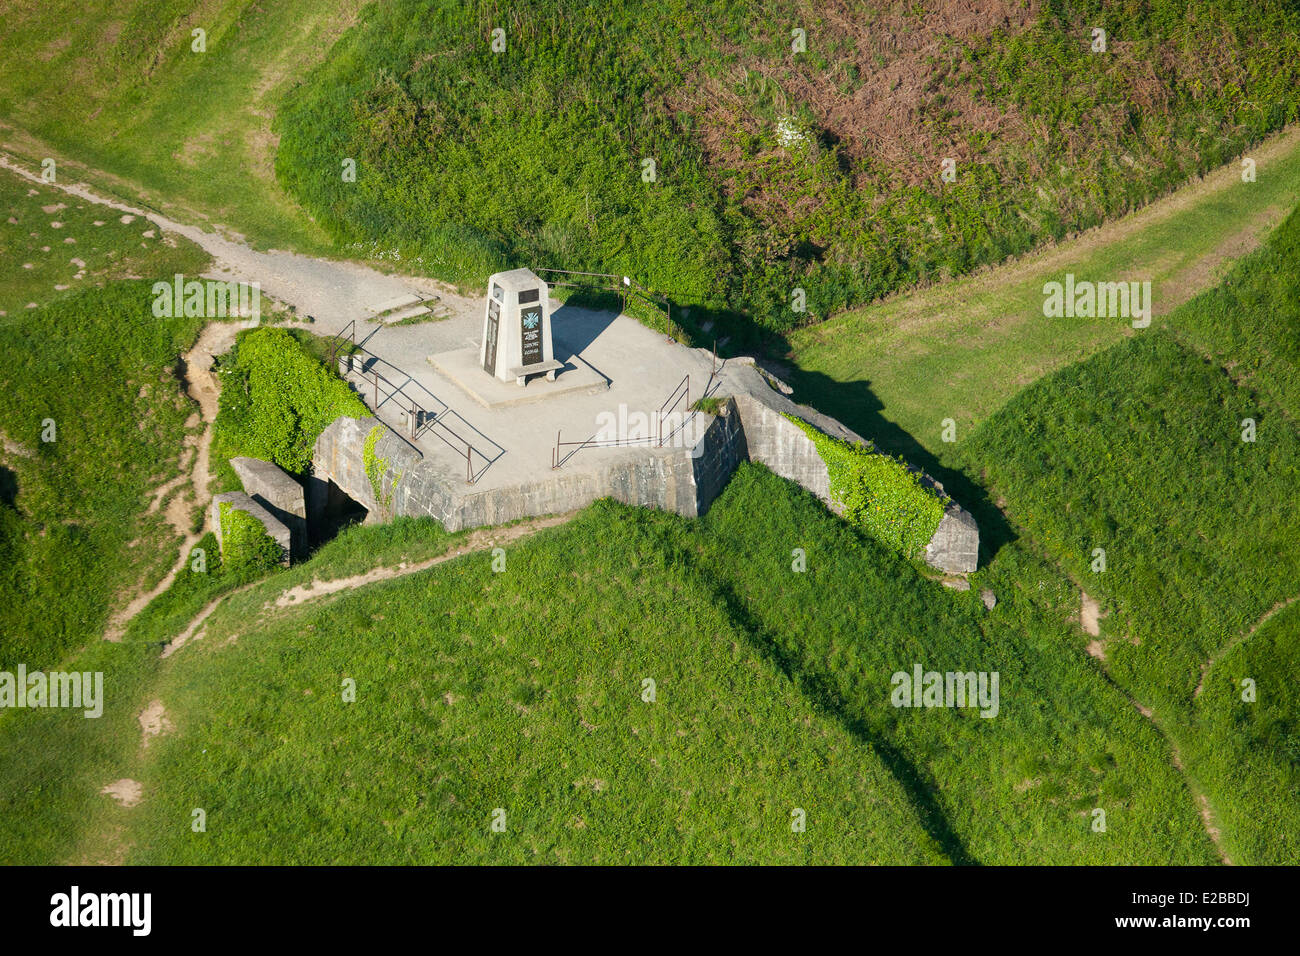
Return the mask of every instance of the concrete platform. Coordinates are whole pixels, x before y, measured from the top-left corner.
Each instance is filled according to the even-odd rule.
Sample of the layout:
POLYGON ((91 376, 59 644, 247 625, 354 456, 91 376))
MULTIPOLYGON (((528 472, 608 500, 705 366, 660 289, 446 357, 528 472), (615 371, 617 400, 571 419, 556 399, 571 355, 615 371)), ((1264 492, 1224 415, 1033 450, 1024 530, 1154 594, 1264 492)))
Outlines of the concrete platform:
POLYGON ((484 371, 479 362, 479 348, 475 346, 429 355, 428 360, 439 374, 484 408, 495 409, 542 401, 564 395, 605 393, 609 386, 609 380, 576 355, 569 358, 556 374, 556 380, 551 382, 541 375, 531 376, 523 388, 512 382, 503 382, 484 371))
MULTIPOLYGON (((786 398, 750 363, 734 359, 716 367, 711 352, 680 345, 629 317, 575 306, 552 305, 554 356, 569 366, 553 384, 538 376, 523 387, 491 378, 477 363, 482 314, 469 309, 443 322, 383 328, 366 336, 365 347, 389 364, 383 374, 437 417, 409 438, 403 396, 391 397, 354 372, 349 378, 374 417, 337 419, 317 440, 308 490, 308 515, 336 489, 381 522, 397 515, 433 517, 451 531, 578 509, 601 496, 689 516, 703 514, 741 460, 755 461, 810 490, 830 505, 829 472, 815 445, 790 417, 803 419, 831 436, 855 442, 860 439, 838 422, 786 398), (387 465, 376 493, 365 467, 365 446, 376 425, 386 426, 372 453, 387 465), (705 394, 723 401, 717 416, 689 408, 705 394)), ((933 565, 960 572, 974 570, 978 552, 978 529, 956 508, 927 555, 933 565)))

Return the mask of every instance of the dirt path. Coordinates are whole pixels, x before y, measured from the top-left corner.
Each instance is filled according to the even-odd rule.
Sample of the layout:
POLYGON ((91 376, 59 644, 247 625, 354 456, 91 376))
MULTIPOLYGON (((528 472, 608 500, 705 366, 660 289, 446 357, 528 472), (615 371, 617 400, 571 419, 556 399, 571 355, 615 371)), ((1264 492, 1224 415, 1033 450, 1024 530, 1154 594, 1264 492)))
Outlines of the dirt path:
POLYGON ((181 485, 188 484, 188 488, 173 496, 168 503, 166 517, 176 532, 183 536, 177 560, 161 581, 153 588, 137 594, 112 617, 104 635, 105 640, 120 641, 132 619, 152 601, 170 587, 177 575, 190 559, 192 550, 204 533, 205 525, 194 533, 190 519, 194 507, 205 509, 211 499, 209 465, 213 423, 218 409, 219 385, 212 369, 217 355, 229 350, 239 329, 239 324, 212 322, 205 326, 194 346, 182 356, 182 388, 199 406, 204 429, 196 441, 189 442, 182 456, 181 468, 184 473, 158 487, 147 512, 154 513, 168 494, 181 485))
MULTIPOLYGON (((345 590, 351 590, 382 581, 391 580, 420 572, 469 553, 507 545, 544 529, 561 525, 572 519, 577 512, 528 520, 505 527, 484 528, 473 531, 452 551, 412 564, 400 564, 396 567, 377 567, 363 573, 325 581, 315 579, 309 584, 292 587, 264 605, 264 610, 292 607, 345 590)), ((167 658, 193 639, 205 622, 224 601, 260 583, 256 581, 215 599, 203 608, 189 623, 186 628, 163 648, 161 658, 167 658)))
POLYGON ((416 573, 468 553, 505 545, 543 529, 560 525, 571 519, 576 511, 562 515, 530 520, 506 527, 482 529, 472 532, 456 550, 412 565, 400 565, 396 568, 378 567, 362 574, 325 581, 315 579, 308 585, 299 585, 284 592, 267 608, 293 606, 340 591, 416 573))
POLYGON ((295 306, 298 315, 314 317, 319 334, 335 334, 351 321, 365 316, 378 305, 413 292, 437 295, 442 302, 453 309, 478 309, 478 302, 459 295, 447 285, 428 279, 384 274, 356 262, 321 259, 278 250, 258 251, 237 240, 177 222, 160 213, 101 196, 82 184, 47 183, 34 173, 0 153, 0 166, 34 183, 55 188, 86 201, 150 220, 164 231, 178 234, 200 246, 212 256, 215 264, 208 275, 228 280, 259 283, 261 291, 278 301, 295 306))
POLYGON ((1193 693, 1193 699, 1199 698, 1203 691, 1205 681, 1211 668, 1222 656, 1235 647, 1248 640, 1266 623, 1273 617, 1300 600, 1300 594, 1297 594, 1278 602, 1263 615, 1245 632, 1229 642, 1209 657, 1202 666, 1199 682, 1193 693))
MULTIPOLYGON (((1121 218, 1108 221, 1065 241, 1043 245, 1009 262, 984 267, 963 278, 907 290, 873 303, 871 307, 897 309, 889 324, 897 331, 913 333, 951 321, 950 298, 960 302, 980 294, 1037 280, 1041 275, 1062 270, 1095 251, 1119 243, 1187 209, 1240 185, 1241 166, 1234 160, 1121 218)), ((1262 212, 1246 229, 1226 238, 1208 254, 1177 273, 1166 283, 1170 292, 1157 303, 1153 314, 1161 315, 1215 284, 1224 265, 1257 247, 1265 235, 1284 218, 1290 209, 1270 208, 1262 212)), ((1265 140, 1246 153, 1261 166, 1300 147, 1300 124, 1295 124, 1265 140)), ((839 314, 805 332, 813 342, 837 331, 839 314)), ((1002 324, 1015 324, 1014 316, 1003 316, 1002 324)), ((857 314, 864 307, 855 307, 842 314, 857 314)))
MULTIPOLYGON (((1110 685, 1123 695, 1134 708, 1149 722, 1169 745, 1171 763, 1183 778, 1196 803, 1205 830, 1214 845, 1222 863, 1226 865, 1233 865, 1222 845, 1220 832, 1215 815, 1207 797, 1187 774, 1177 742, 1164 728, 1151 708, 1144 705, 1111 678, 1106 668, 1106 657, 1104 645, 1099 641, 1101 616, 1099 602, 1080 589, 1080 605, 1079 625, 1086 634, 1094 638, 1086 647, 1087 653, 1099 661, 1110 685)), ((1255 629, 1273 613, 1281 609, 1279 605, 1256 624, 1255 629)))

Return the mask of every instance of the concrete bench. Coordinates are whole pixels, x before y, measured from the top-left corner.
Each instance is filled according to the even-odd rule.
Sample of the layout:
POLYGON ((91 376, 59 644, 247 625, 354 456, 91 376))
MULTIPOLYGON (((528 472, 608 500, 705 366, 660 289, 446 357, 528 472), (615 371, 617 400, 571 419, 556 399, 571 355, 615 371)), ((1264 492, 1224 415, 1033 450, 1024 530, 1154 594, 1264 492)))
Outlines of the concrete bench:
POLYGON ((525 385, 527 376, 532 374, 545 373, 547 381, 554 382, 556 377, 556 372, 564 367, 564 363, 557 360, 550 360, 526 366, 513 367, 507 368, 507 373, 515 378, 516 384, 521 387, 525 385))

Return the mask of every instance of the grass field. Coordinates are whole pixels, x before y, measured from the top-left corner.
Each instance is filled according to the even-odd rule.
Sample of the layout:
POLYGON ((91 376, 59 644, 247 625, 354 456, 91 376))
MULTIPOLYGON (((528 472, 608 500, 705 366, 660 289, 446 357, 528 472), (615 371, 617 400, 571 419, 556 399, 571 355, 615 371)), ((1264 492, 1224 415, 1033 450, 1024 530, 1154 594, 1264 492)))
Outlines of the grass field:
POLYGON ((774 5, 571 4, 535 0, 509 9, 458 0, 337 0, 329 4, 113 0, 88 11, 67 1, 21 0, 8 6, 0 50, 0 139, 30 164, 51 155, 94 184, 192 222, 230 227, 259 245, 373 259, 477 288, 495 266, 528 263, 631 274, 695 309, 696 325, 712 313, 740 346, 931 279, 967 272, 1132 210, 1297 118, 1296 11, 1280 0, 1251 4, 1070 0, 964 9, 952 4, 878 5, 781 0, 774 5), (1106 27, 1113 47, 1103 56, 1089 51, 1090 29, 1106 27), (505 30, 508 56, 489 46, 495 29, 505 30), (955 183, 939 177, 945 157, 958 163, 955 183), (793 49, 790 24, 801 24, 807 50, 793 49), (343 179, 343 159, 357 161, 357 181, 343 179), (807 294, 807 312, 793 310, 795 288, 807 294), (204 51, 193 48, 196 29, 206 30, 204 51))
MULTIPOLYGON (((1053 572, 1010 550, 984 580, 1001 595, 996 611, 918 577, 910 564, 855 534, 808 495, 756 466, 746 466, 701 523, 601 502, 568 524, 510 546, 504 573, 493 573, 485 550, 415 575, 295 609, 267 609, 288 585, 358 569, 359 552, 389 567, 453 545, 458 538, 422 522, 350 530, 312 562, 233 593, 203 625, 203 636, 159 662, 155 642, 212 596, 187 582, 167 613, 140 619, 118 652, 119 680, 136 711, 162 700, 171 729, 147 745, 116 711, 87 732, 69 718, 44 717, 47 747, 62 733, 98 739, 88 761, 105 784, 122 777, 142 781, 144 801, 129 810, 91 792, 83 770, 41 787, 59 799, 39 799, 17 770, 1 790, 25 819, 4 842, 15 859, 82 858, 158 862, 437 862, 743 862, 1210 862, 1213 854, 1162 739, 1080 653, 1052 596, 1016 581, 1053 572), (973 712, 890 708, 890 674, 914 665, 1001 671, 1003 688, 999 716, 985 720, 973 712), (797 544, 810 556, 806 575, 790 570, 790 549, 797 544), (792 833, 790 811, 807 811, 807 833, 792 833), (207 833, 190 830, 195 806, 207 811, 207 833), (1091 831, 1092 809, 1107 810, 1107 832, 1091 831), (506 808, 507 833, 489 829, 497 807, 506 808), (345 677, 357 681, 356 703, 340 699, 345 677), (655 703, 642 701, 644 678, 655 680, 655 703), (78 813, 89 822, 54 837, 78 813)), ((27 713, 0 720, 0 750, 28 747, 27 713)))
MULTIPOLYGON (((203 429, 179 369, 204 320, 153 317, 151 280, 203 271, 207 254, 136 219, 0 173, 0 668, 100 670, 108 697, 100 720, 61 710, 0 710, 0 863, 596 863, 1293 864, 1300 860, 1300 718, 1294 687, 1300 631, 1300 211, 1300 125, 1300 87, 1300 16, 1293 3, 1144 0, 864 5, 843 0, 714 5, 413 0, 74 4, 17 0, 0 30, 0 148, 172 216, 310 254, 354 256, 472 286, 504 264, 625 272, 694 308, 673 318, 788 359, 794 395, 934 475, 981 525, 981 567, 956 591, 758 465, 742 465, 707 515, 696 521, 601 500, 565 522, 452 533, 427 520, 349 527, 291 570, 222 568, 216 540, 110 642, 100 640, 113 613, 176 565, 178 537, 202 531, 184 485, 203 429), (1043 317, 1043 283, 1064 278, 1152 281, 1154 323, 1043 317), (891 706, 894 676, 916 670, 999 675, 995 717, 967 708, 891 706), (1091 24, 1111 32, 1109 55, 1087 51, 1091 24), (1089 633, 1080 590, 1100 601, 1099 633, 1089 633), (379 570, 324 598, 312 586, 379 570), (957 183, 936 178, 944 156, 958 158, 957 183), (1243 182, 1236 156, 1257 161, 1257 181, 1243 182), (807 51, 790 50, 791 23, 806 29, 807 51), (339 176, 342 157, 357 159, 356 182, 339 176), (507 541, 502 571, 488 548, 507 541)), ((211 435, 213 490, 235 486, 228 456, 249 453, 304 472, 316 432, 338 414, 364 411, 321 360, 322 342, 301 329, 257 329, 218 365, 225 386, 211 435)), ((927 498, 912 541, 894 514, 875 517, 910 555, 929 534, 940 506, 927 498)))
POLYGON ((168 504, 182 490, 167 482, 177 474, 187 436, 197 436, 195 406, 183 393, 175 372, 179 355, 196 337, 202 320, 153 318, 149 281, 112 283, 22 314, 21 319, 0 327, 0 349, 24 359, 0 367, 0 386, 7 398, 0 406, 0 429, 5 439, 0 540, 4 601, 0 603, 0 667, 22 661, 33 668, 56 662, 67 650, 100 637, 109 611, 142 582, 157 581, 176 559, 170 548, 177 532, 168 522, 168 504))
POLYGON ((1234 859, 1293 866, 1300 852, 1294 831, 1297 789, 1300 785, 1300 714, 1294 689, 1294 675, 1300 671, 1300 606, 1293 604, 1264 623, 1247 638, 1228 647, 1207 672, 1202 694, 1197 698, 1194 719, 1195 735, 1190 737, 1187 749, 1198 775, 1217 798, 1215 803, 1234 859), (1250 681, 1254 695, 1248 693, 1245 681, 1250 681))
POLYGON ((274 161, 278 140, 271 128, 281 97, 354 18, 361 0, 335 0, 327 5, 300 0, 263 5, 227 0, 196 5, 182 0, 142 3, 137 0, 110 0, 90 8, 65 0, 18 0, 5 6, 5 28, 0 34, 0 122, 0 143, 36 166, 48 154, 69 164, 60 182, 78 178, 196 225, 229 227, 259 246, 290 247, 308 253, 327 252, 330 242, 275 182, 274 161), (206 30, 206 52, 192 50, 195 28, 206 30))
POLYGON ((73 198, 51 186, 33 184, 5 170, 0 170, 0 293, 0 326, 20 321, 22 311, 32 305, 41 306, 92 287, 101 287, 108 281, 145 275, 167 277, 180 273, 190 277, 202 272, 210 258, 194 244, 173 236, 160 236, 154 224, 73 198))
MULTIPOLYGON (((1162 330, 1150 330, 1023 390, 979 429, 966 450, 969 467, 1004 501, 1014 525, 1103 605, 1100 642, 1108 673, 1140 703, 1146 704, 1180 747, 1191 778, 1199 780, 1223 821, 1223 844, 1236 863, 1294 862, 1300 771, 1291 743, 1290 703, 1269 700, 1257 707, 1237 707, 1227 675, 1243 676, 1242 660, 1257 660, 1256 679, 1277 693, 1288 667, 1283 647, 1253 655, 1253 629, 1269 612, 1295 598, 1300 569, 1293 504, 1300 492, 1300 436, 1292 411, 1300 400, 1292 357, 1296 352, 1296 264, 1300 242, 1300 215, 1293 213, 1266 248, 1244 261, 1222 287, 1183 306, 1162 330), (1104 570, 1094 549, 1104 549, 1104 570)), ((1264 645, 1285 626, 1281 619, 1260 631, 1264 645)))
POLYGON ((544 262, 562 267, 632 275, 684 305, 744 313, 730 334, 788 330, 925 280, 967 272, 1138 207, 1297 117, 1294 9, 1283 3, 1057 2, 981 6, 781 2, 714 4, 706 12, 685 4, 523 2, 505 13, 492 4, 451 0, 397 0, 372 6, 283 105, 277 170, 282 180, 342 245, 382 245, 439 277, 473 285, 500 263, 544 262), (1115 47, 1106 55, 1092 54, 1086 39, 1098 24, 1109 29, 1115 47), (356 160, 355 182, 341 175, 345 157, 356 160), (940 176, 945 157, 956 163, 953 182, 940 176), (792 24, 803 30, 807 49, 794 48, 792 24), (803 291, 807 312, 796 311, 794 289, 803 291))
POLYGON ((1294 129, 1266 146, 1257 165, 1257 182, 1241 183, 1239 166, 1232 163, 1168 202, 1160 202, 1121 221, 1011 264, 900 296, 800 331, 791 337, 795 367, 790 377, 799 398, 836 417, 889 450, 902 453, 918 463, 954 467, 963 441, 1008 399, 1041 376, 1116 343, 1133 332, 1127 319, 1044 318, 1043 285, 1070 273, 1097 281, 1151 280, 1155 315, 1153 326, 1188 320, 1175 307, 1198 293, 1214 287, 1236 259, 1255 249, 1300 201, 1300 130, 1294 129), (943 441, 945 418, 954 422, 956 442, 943 441))

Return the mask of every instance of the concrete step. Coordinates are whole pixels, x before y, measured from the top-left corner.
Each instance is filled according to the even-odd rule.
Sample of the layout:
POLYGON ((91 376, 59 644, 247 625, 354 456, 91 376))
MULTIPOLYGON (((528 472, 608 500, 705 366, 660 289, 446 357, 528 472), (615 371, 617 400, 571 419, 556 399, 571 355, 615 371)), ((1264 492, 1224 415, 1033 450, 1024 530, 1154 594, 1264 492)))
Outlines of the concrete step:
POLYGON ((378 317, 381 322, 385 324, 392 324, 400 321, 429 313, 431 310, 427 305, 419 304, 410 307, 386 313, 378 317))
POLYGON ((369 307, 368 311, 374 316, 380 316, 392 311, 407 307, 423 301, 420 295, 412 293, 406 293, 369 307))

